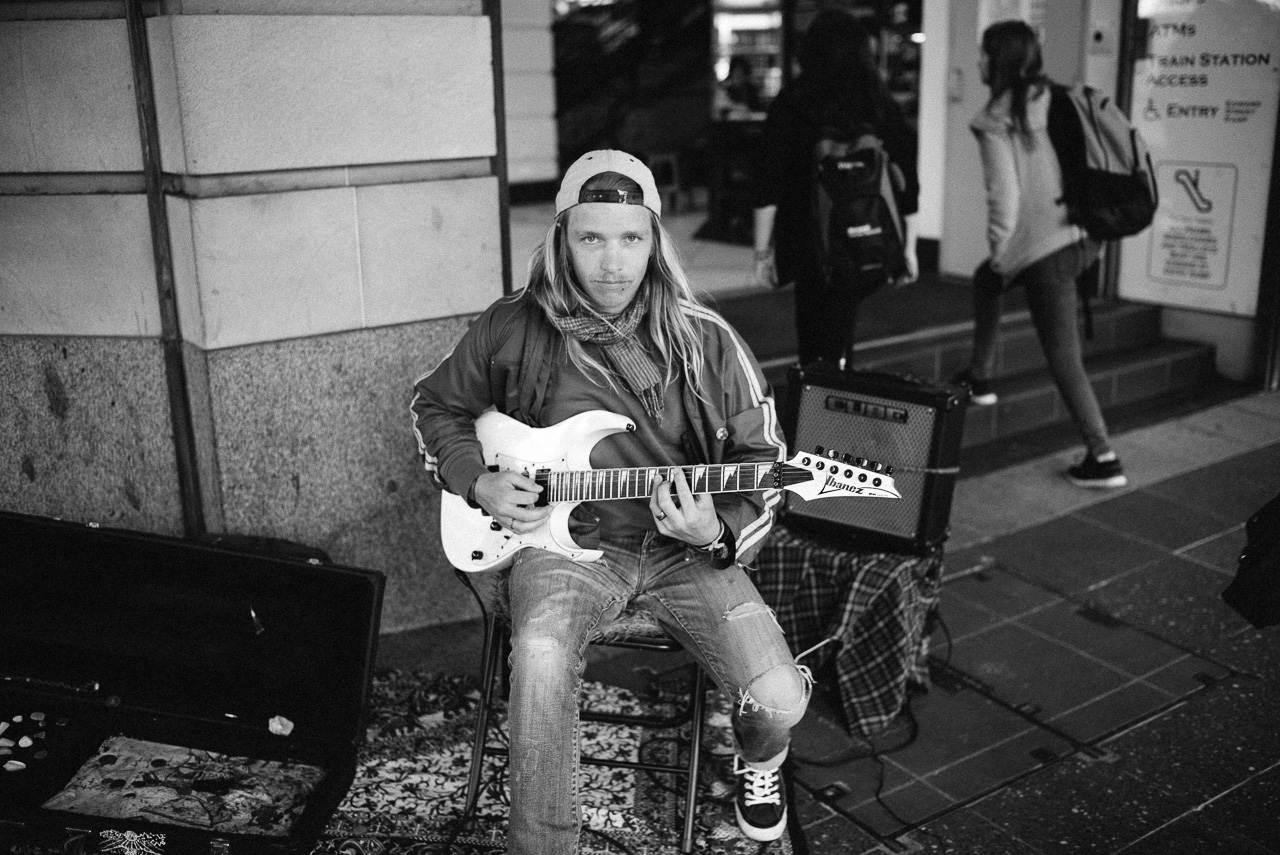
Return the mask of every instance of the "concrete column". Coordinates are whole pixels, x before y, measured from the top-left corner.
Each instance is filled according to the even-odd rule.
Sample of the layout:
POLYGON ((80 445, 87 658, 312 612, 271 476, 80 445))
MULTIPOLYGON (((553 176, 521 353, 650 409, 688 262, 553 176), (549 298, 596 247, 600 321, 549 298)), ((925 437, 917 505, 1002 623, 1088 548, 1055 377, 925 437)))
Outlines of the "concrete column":
MULTIPOLYGON (((448 352, 472 315, 502 293, 501 248, 490 26, 475 0, 306 0, 167 1, 147 26, 167 191, 165 200, 207 523, 211 530, 280 537, 322 547, 339 563, 383 570, 390 577, 382 628, 390 631, 469 617, 474 610, 439 551, 437 498, 420 471, 408 410, 412 382, 448 352)), ((170 534, 181 533, 174 454, 159 341, 159 316, 125 23, 113 20, 0 20, 0 432, 16 441, 0 444, 0 505, 8 509, 170 534)), ((52 4, 81 15, 90 4, 52 4)))

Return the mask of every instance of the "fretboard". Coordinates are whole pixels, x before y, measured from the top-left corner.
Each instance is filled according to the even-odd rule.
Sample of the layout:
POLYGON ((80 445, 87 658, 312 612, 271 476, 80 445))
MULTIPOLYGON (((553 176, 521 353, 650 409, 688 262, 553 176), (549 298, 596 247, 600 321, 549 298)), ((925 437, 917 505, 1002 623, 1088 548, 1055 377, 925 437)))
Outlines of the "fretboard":
POLYGON ((654 486, 662 480, 674 480, 676 468, 682 470, 693 493, 751 492, 773 486, 765 483, 776 463, 754 463, 750 464, 725 464, 672 467, 646 467, 540 472, 536 479, 546 489, 546 499, 549 503, 647 498, 652 494, 654 486))

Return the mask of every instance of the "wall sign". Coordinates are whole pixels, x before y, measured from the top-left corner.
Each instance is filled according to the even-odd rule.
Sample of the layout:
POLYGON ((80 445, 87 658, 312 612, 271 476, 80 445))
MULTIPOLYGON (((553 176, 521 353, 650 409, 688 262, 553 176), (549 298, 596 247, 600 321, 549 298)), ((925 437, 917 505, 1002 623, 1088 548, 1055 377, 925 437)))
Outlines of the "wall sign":
POLYGON ((1280 90, 1280 4, 1273 0, 1139 0, 1139 14, 1148 24, 1147 56, 1134 63, 1131 117, 1151 149, 1161 203, 1150 229, 1122 243, 1119 291, 1121 298, 1250 317, 1255 314, 1280 90))

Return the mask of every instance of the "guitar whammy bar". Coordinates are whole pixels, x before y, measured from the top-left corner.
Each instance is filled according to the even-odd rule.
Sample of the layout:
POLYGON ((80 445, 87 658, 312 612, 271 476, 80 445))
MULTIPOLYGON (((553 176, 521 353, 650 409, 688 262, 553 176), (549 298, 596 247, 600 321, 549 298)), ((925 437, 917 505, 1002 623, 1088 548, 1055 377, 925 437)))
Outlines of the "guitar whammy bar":
POLYGON ((6 561, 0 605, 0 851, 15 843, 62 852, 120 852, 126 855, 294 853, 308 851, 351 783, 365 716, 384 580, 380 573, 204 546, 181 540, 0 512, 0 552, 6 561))

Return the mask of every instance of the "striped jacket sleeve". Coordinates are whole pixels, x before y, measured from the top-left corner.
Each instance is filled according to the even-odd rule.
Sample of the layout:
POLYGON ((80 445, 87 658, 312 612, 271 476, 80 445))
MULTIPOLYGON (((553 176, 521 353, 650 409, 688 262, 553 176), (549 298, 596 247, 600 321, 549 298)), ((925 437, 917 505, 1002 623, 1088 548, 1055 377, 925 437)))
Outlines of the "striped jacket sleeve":
MULTIPOLYGON (((786 459, 786 447, 780 426, 775 401, 758 363, 746 342, 720 315, 703 307, 689 304, 687 310, 717 333, 708 337, 708 369, 716 372, 715 378, 704 378, 708 394, 719 393, 708 409, 718 413, 722 423, 714 425, 718 435, 707 440, 718 447, 712 449, 712 462, 731 463, 781 462, 786 459), (710 350, 713 341, 719 346, 710 350)), ((737 563, 749 564, 762 546, 782 501, 782 490, 772 488, 756 492, 716 494, 717 511, 735 536, 737 563)))

